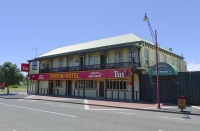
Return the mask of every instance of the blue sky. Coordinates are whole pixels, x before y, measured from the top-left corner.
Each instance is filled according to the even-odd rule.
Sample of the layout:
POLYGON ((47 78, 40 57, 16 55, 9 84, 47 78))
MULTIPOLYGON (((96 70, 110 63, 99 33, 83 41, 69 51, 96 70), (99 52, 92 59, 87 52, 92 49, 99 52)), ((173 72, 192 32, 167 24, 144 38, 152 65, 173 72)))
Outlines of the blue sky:
POLYGON ((142 21, 145 12, 148 15, 152 28, 158 32, 158 43, 162 46, 168 48, 172 48, 174 52, 184 56, 190 70, 200 70, 200 60, 199 43, 198 39, 200 34, 200 19, 199 14, 200 10, 199 6, 200 2, 199 0, 186 1, 180 0, 0 0, 0 64, 9 61, 15 64, 20 68, 21 63, 25 63, 36 56, 36 48, 38 48, 37 55, 40 55, 54 49, 55 48, 104 38, 131 33, 152 41, 152 39, 146 22, 142 21))

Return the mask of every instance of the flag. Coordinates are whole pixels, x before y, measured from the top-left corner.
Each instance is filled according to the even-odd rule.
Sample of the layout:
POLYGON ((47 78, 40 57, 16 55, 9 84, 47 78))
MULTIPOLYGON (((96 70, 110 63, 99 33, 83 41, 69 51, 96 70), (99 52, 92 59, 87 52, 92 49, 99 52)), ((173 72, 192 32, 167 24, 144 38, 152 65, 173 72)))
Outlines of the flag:
POLYGON ((4 82, 0 84, 0 87, 5 87, 5 82, 4 82))

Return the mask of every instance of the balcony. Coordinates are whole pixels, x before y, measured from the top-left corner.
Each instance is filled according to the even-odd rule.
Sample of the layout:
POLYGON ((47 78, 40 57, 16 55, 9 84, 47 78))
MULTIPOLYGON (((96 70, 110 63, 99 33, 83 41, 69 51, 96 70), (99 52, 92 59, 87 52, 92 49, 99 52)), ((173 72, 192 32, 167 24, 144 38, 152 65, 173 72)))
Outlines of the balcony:
POLYGON ((134 66, 132 66, 131 62, 122 62, 120 63, 110 63, 105 65, 104 63, 104 65, 100 64, 93 65, 77 66, 65 67, 53 68, 45 67, 44 69, 40 69, 40 73, 46 73, 61 72, 79 71, 94 70, 110 69, 125 68, 132 68, 132 67, 136 69, 136 68, 140 66, 140 62, 136 62, 132 65, 134 66))

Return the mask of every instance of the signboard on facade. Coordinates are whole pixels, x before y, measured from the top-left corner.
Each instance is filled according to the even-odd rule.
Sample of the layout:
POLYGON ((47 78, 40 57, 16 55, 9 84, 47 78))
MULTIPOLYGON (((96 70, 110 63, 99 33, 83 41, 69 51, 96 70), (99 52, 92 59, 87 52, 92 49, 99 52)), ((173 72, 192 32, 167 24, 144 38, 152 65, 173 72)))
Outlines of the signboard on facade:
POLYGON ((21 71, 26 72, 30 71, 29 70, 29 64, 25 63, 21 63, 21 71))
MULTIPOLYGON (((158 63, 158 75, 161 76, 174 75, 178 75, 179 70, 178 69, 178 68, 173 65, 163 62, 159 62, 161 63, 158 63)), ((156 76, 157 74, 156 65, 155 65, 151 68, 150 73, 151 76, 156 76)))
POLYGON ((55 73, 36 74, 29 75, 30 79, 33 80, 54 80, 71 79, 87 79, 104 78, 131 78, 131 69, 129 68, 125 68, 123 69, 116 69, 104 70, 88 71, 72 72, 55 73))

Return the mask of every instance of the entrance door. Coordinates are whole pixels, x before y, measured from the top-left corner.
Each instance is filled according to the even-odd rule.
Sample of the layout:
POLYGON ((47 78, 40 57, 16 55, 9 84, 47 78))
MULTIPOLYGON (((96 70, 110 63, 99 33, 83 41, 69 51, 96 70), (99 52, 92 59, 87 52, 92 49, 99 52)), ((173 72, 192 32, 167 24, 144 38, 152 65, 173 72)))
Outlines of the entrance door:
POLYGON ((69 80, 67 82, 67 96, 71 96, 72 90, 72 82, 73 81, 69 80))
POLYGON ((53 82, 49 82, 49 95, 53 95, 53 82))
POLYGON ((102 81, 100 81, 99 86, 99 97, 104 97, 104 82, 102 81))
POLYGON ((106 65, 105 61, 106 57, 105 59, 105 54, 101 54, 100 57, 100 61, 101 69, 105 69, 106 65))
POLYGON ((84 63, 83 58, 83 56, 81 56, 80 59, 80 70, 83 70, 84 63))

